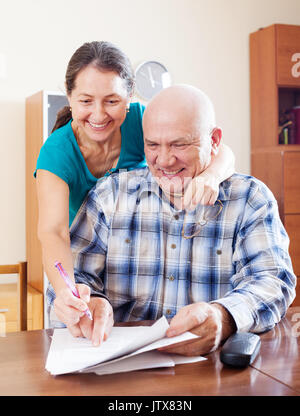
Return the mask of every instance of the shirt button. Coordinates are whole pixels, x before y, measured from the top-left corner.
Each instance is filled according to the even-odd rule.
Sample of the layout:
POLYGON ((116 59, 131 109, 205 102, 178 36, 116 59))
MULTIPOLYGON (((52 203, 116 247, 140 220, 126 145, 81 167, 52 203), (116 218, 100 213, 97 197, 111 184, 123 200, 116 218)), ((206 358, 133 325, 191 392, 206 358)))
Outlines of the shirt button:
POLYGON ((179 215, 177 214, 175 214, 174 217, 175 220, 178 220, 179 219, 179 215))
POLYGON ((219 255, 222 254, 222 250, 218 250, 215 252, 219 255))
POLYGON ((172 275, 170 276, 169 277, 168 279, 171 281, 174 281, 175 277, 172 275))
POLYGON ((126 240, 125 238, 125 241, 128 245, 131 241, 128 237, 126 240))
POLYGON ((206 224, 206 220, 200 220, 199 223, 201 226, 205 225, 206 224))
POLYGON ((171 244, 171 248, 174 249, 176 248, 176 244, 171 244))
POLYGON ((169 315, 173 312, 169 309, 167 309, 166 312, 167 315, 169 315))

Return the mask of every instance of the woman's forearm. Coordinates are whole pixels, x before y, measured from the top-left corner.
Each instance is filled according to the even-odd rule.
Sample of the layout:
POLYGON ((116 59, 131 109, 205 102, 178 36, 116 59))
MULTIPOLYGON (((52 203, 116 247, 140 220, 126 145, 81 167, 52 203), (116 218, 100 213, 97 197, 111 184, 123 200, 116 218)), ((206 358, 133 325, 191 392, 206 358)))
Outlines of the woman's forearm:
POLYGON ((217 154, 212 156, 211 163, 207 168, 202 174, 214 175, 219 183, 229 178, 235 171, 235 158, 234 154, 230 148, 226 145, 221 143, 219 150, 217 154))
POLYGON ((66 287, 66 285, 64 281, 61 277, 58 271, 54 265, 57 260, 61 263, 71 279, 74 281, 74 274, 72 252, 71 252, 69 235, 64 235, 64 236, 54 232, 46 232, 40 234, 39 237, 42 246, 43 262, 44 268, 47 276, 50 282, 53 287, 56 294, 60 291, 59 290, 66 287))

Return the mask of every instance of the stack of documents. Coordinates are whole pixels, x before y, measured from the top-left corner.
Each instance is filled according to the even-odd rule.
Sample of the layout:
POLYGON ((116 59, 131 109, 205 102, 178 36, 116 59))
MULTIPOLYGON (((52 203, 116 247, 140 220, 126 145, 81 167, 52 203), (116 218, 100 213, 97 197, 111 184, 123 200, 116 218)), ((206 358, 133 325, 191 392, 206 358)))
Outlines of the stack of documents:
POLYGON ((170 338, 164 337, 169 326, 165 317, 161 317, 153 326, 119 327, 113 327, 108 339, 98 347, 93 346, 91 341, 85 338, 76 338, 72 336, 67 328, 59 329, 55 329, 53 335, 51 344, 46 363, 46 368, 52 375, 56 375, 77 372, 93 372, 99 375, 161 367, 172 367, 179 364, 201 361, 206 359, 200 356, 189 357, 173 354, 163 353, 156 350, 157 348, 196 338, 197 336, 189 332, 170 338))

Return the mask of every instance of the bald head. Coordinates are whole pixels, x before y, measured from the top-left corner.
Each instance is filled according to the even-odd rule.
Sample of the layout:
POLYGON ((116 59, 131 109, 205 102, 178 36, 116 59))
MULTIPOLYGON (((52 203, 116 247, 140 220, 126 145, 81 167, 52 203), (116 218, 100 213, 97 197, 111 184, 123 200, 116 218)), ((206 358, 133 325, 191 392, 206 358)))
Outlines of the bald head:
POLYGON ((165 89, 158 93, 148 104, 144 113, 143 120, 143 125, 145 130, 153 124, 165 125, 169 126, 173 123, 178 122, 183 125, 188 124, 203 139, 209 134, 216 125, 214 108, 210 99, 201 90, 189 85, 176 85, 165 89))

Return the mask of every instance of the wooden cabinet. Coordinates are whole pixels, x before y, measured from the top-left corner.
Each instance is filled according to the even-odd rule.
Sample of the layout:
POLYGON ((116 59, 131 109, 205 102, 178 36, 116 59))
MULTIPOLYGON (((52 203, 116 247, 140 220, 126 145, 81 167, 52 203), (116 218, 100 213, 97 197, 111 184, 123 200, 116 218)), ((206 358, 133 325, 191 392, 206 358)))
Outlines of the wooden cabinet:
MULTIPOLYGON (((290 238, 290 253, 295 273, 300 283, 300 172, 300 142, 295 141, 295 135, 291 141, 291 128, 294 128, 295 120, 288 122, 286 141, 282 142, 282 125, 286 123, 282 118, 282 114, 289 114, 291 109, 300 105, 300 26, 276 24, 250 34, 250 87, 251 109, 251 174, 265 182, 275 195, 278 203, 281 218, 290 238)), ((300 294, 299 285, 297 285, 297 295, 293 305, 300 305, 300 294)))
POLYGON ((299 179, 300 165, 300 156, 299 152, 284 152, 283 174, 284 212, 284 223, 291 240, 290 247, 290 253, 292 258, 294 270, 298 277, 300 274, 300 199, 300 183, 299 179))
MULTIPOLYGON (((0 297, 0 309, 6 311, 1 313, 1 322, 3 327, 1 332, 12 332, 19 331, 18 312, 17 282, 10 284, 1 284, 0 297)), ((28 286, 27 292, 27 330, 43 329, 43 294, 30 286, 28 286)))
MULTIPOLYGON (((292 259, 294 271, 296 275, 300 278, 300 213, 293 215, 285 215, 284 224, 290 238, 290 254, 292 259)), ((297 305, 300 303, 298 298, 297 305)))
MULTIPOLYGON (((58 92, 40 91, 26 99, 26 255, 28 271, 28 283, 36 290, 44 296, 47 285, 47 279, 43 271, 41 247, 37 235, 38 213, 38 209, 35 179, 33 175, 40 150, 44 142, 50 134, 56 119, 57 111, 68 104, 66 96, 58 92)), ((45 319, 45 325, 47 328, 47 323, 45 319)))
POLYGON ((285 214, 294 214, 300 212, 300 206, 299 208, 300 200, 300 186, 299 175, 300 171, 299 156, 299 152, 292 151, 294 152, 284 152, 283 177, 284 206, 284 210, 285 214))

